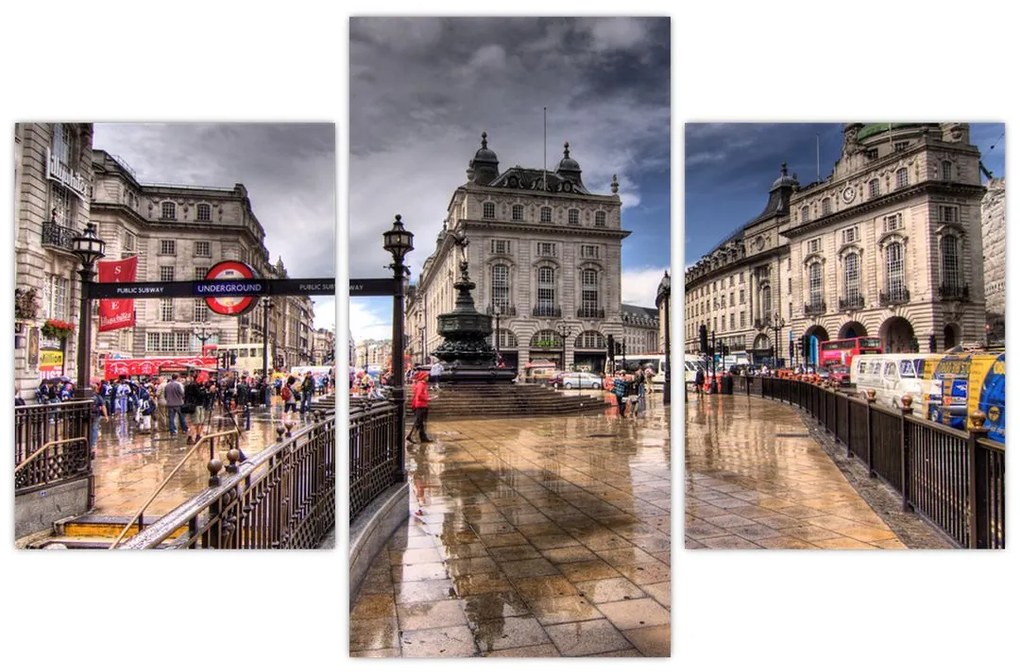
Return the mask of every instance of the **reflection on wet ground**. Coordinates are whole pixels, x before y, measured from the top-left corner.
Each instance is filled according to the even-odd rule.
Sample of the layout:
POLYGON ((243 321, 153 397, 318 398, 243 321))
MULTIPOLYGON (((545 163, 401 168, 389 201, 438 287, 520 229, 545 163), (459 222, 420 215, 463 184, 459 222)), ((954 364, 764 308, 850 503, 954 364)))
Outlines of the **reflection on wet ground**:
MULTIPOLYGON (((92 514, 121 517, 134 515, 192 447, 182 432, 173 437, 164 429, 157 429, 148 434, 140 433, 132 419, 123 414, 102 422, 93 466, 96 497, 92 514)), ((163 515, 207 487, 209 474, 206 466, 209 460, 209 450, 203 446, 188 461, 146 511, 146 516, 163 515)), ((251 413, 251 430, 242 432, 239 447, 250 458, 277 441, 277 429, 284 418, 282 407, 274 406, 272 412, 260 411, 251 413)), ((194 424, 203 435, 228 430, 234 426, 229 417, 218 411, 207 414, 199 410, 194 424)), ((310 413, 304 422, 295 412, 293 432, 312 420, 310 413)), ((226 444, 218 444, 217 457, 226 465, 226 444)))
POLYGON ((670 651, 670 457, 668 411, 654 395, 643 417, 618 418, 613 409, 600 416, 498 419, 432 422, 433 444, 408 444, 408 472, 412 487, 412 516, 374 563, 351 610, 350 655, 379 657, 544 656, 668 656, 670 651))
POLYGON ((829 457, 809 435, 802 418, 793 407, 769 400, 739 395, 693 395, 686 401, 685 450, 685 544, 687 548, 906 548, 893 531, 857 493, 829 457))

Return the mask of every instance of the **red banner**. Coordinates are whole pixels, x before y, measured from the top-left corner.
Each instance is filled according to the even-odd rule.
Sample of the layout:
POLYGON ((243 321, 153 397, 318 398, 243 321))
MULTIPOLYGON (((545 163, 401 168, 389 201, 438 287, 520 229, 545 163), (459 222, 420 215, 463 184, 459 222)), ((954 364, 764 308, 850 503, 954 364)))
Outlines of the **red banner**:
MULTIPOLYGON (((104 379, 109 380, 117 379, 121 375, 130 376, 148 376, 153 377, 159 375, 163 372, 184 372, 190 369, 215 369, 217 363, 215 358, 195 356, 171 356, 167 357, 132 358, 128 359, 106 359, 104 369, 104 379)), ((200 371, 196 373, 202 383, 202 374, 207 373, 200 371)))
MULTIPOLYGON (((133 299, 102 299, 99 305, 99 324, 98 331, 102 332, 135 326, 133 299)), ((136 278, 137 262, 137 256, 119 260, 98 262, 98 283, 113 283, 134 282, 136 278)))

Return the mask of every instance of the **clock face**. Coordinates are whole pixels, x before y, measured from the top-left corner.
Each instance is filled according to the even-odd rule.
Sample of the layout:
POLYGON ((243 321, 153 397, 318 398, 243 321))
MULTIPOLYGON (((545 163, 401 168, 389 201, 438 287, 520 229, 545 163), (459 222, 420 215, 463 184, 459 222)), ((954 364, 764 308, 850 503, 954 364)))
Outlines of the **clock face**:
POLYGON ((842 193, 842 197, 845 203, 849 203, 853 201, 856 195, 856 191, 853 187, 847 186, 842 193))
POLYGON ((764 237, 760 236, 756 239, 756 245, 759 251, 763 249, 765 245, 765 241, 764 237))

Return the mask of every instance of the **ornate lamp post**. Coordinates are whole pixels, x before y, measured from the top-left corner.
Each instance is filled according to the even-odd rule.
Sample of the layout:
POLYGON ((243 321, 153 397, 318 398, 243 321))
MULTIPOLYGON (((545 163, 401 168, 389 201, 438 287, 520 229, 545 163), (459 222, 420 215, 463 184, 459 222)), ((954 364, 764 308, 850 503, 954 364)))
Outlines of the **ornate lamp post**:
POLYGON ((561 321, 556 324, 555 331, 561 338, 562 354, 562 370, 566 372, 566 346, 567 338, 570 333, 570 328, 566 323, 561 321))
POLYGON ((405 430, 404 419, 404 393, 403 350, 400 346, 404 341, 404 322, 403 318, 404 294, 404 279, 409 270, 404 264, 405 255, 413 250, 413 234, 405 230, 398 213, 390 230, 383 233, 384 249, 392 255, 393 261, 389 266, 393 271, 394 286, 391 361, 392 395, 397 407, 396 439, 397 447, 397 477, 401 483, 406 479, 404 451, 405 430))
POLYGON ((91 337, 91 286, 95 273, 95 262, 105 256, 105 241, 98 237, 95 222, 89 222, 83 234, 72 239, 72 251, 79 259, 82 267, 78 272, 81 279, 81 297, 79 315, 79 339, 77 357, 77 395, 81 398, 92 398, 88 370, 90 361, 91 337))
POLYGON ((774 333, 774 337, 772 346, 773 352, 773 368, 779 368, 778 357, 778 343, 779 333, 786 325, 785 321, 777 311, 773 317, 771 328, 774 333))
POLYGON ((663 404, 670 404, 671 400, 670 331, 670 278, 669 271, 666 270, 658 288, 657 297, 657 305, 664 305, 664 340, 663 344, 665 357, 664 366, 664 377, 663 400, 663 404))
POLYGON ((201 354, 205 354, 204 348, 206 343, 212 336, 212 334, 207 333, 204 323, 199 330, 194 330, 193 334, 201 343, 201 354))
POLYGON ((263 377, 268 383, 269 359, 269 327, 268 323, 269 311, 273 307, 269 297, 264 297, 262 301, 263 305, 263 322, 262 326, 263 350, 263 377))

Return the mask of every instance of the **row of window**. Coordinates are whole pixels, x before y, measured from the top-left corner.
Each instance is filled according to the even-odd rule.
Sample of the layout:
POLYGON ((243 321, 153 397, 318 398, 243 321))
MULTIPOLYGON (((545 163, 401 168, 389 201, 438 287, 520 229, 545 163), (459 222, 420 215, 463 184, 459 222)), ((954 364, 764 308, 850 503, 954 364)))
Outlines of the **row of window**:
MULTIPOLYGON (((488 201, 483 204, 483 219, 495 219, 496 215, 496 203, 488 201)), ((511 208, 511 217, 512 221, 524 221, 524 206, 520 204, 514 204, 511 208)), ((580 225, 580 209, 572 208, 567 210, 568 224, 573 225, 580 225)), ((543 206, 540 210, 540 217, 539 221, 542 223, 552 223, 552 208, 548 206, 543 206)), ((595 226, 606 227, 606 211, 596 211, 595 216, 595 226)))
MULTIPOLYGON (((959 223, 959 206, 939 205, 936 210, 938 223, 959 223)), ((883 234, 903 229, 903 217, 901 212, 883 217, 882 222, 882 228, 883 234)), ((858 243, 861 239, 858 225, 843 229, 838 232, 842 244, 858 243)), ((806 249, 808 254, 820 253, 822 249, 822 238, 820 236, 806 241, 806 249)))
MULTIPOLYGON (((176 321, 175 304, 175 299, 160 299, 159 310, 159 321, 168 322, 172 322, 176 321)), ((192 320, 196 322, 209 322, 211 311, 203 298, 193 299, 194 310, 192 320)))
MULTIPOLYGON (((512 241, 503 239, 495 239, 491 241, 490 249, 492 254, 512 255, 512 241)), ((553 242, 536 242, 536 256, 557 257, 557 243, 553 242)), ((582 258, 599 259, 599 245, 583 244, 579 246, 580 255, 582 258)))
POLYGON ((172 352, 193 353, 200 348, 200 342, 194 334, 188 331, 156 332, 148 331, 146 335, 146 350, 150 352, 172 352))
MULTIPOLYGON (((177 204, 171 201, 165 201, 161 203, 161 220, 177 220, 177 204)), ((211 207, 209 204, 201 203, 196 206, 196 221, 205 222, 211 221, 211 207)))
MULTIPOLYGON (((558 306, 555 279, 555 268, 544 266, 536 270, 537 304, 539 311, 552 309, 558 306)), ((511 306, 510 268, 504 264, 494 264, 491 269, 492 304, 505 311, 511 306)), ((593 269, 581 269, 579 274, 581 288, 581 310, 596 310, 599 306, 599 283, 598 272, 593 269)))
MULTIPOLYGON (((177 252, 177 241, 172 239, 161 239, 159 242, 159 254, 165 256, 176 256, 177 252)), ((194 256, 199 257, 211 257, 211 245, 209 241, 195 241, 193 249, 194 256)), ((129 234, 131 237, 130 241, 131 245, 130 250, 125 243, 124 251, 129 251, 134 249, 134 238, 133 234, 129 234)))
MULTIPOLYGON (((901 167, 895 173, 895 189, 900 189, 909 185, 909 175, 907 167, 901 167)), ((881 195, 880 179, 874 178, 868 182, 868 198, 873 199, 881 195)), ((944 160, 941 165, 941 179, 937 173, 935 178, 947 181, 952 180, 952 163, 944 160)), ((833 198, 826 197, 821 200, 821 215, 826 216, 833 212, 833 198)), ((800 218, 802 222, 810 221, 810 206, 804 205, 800 211, 800 218)))

